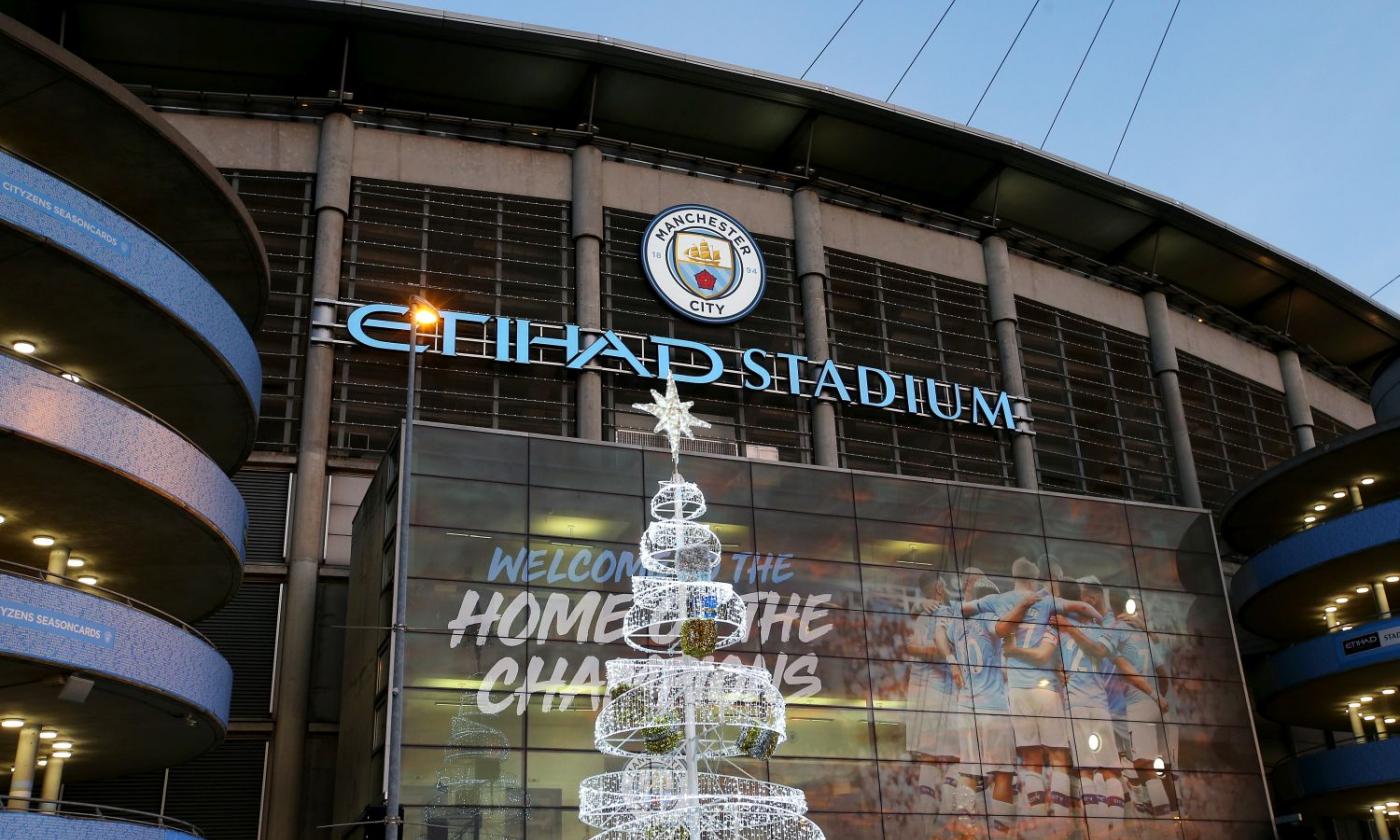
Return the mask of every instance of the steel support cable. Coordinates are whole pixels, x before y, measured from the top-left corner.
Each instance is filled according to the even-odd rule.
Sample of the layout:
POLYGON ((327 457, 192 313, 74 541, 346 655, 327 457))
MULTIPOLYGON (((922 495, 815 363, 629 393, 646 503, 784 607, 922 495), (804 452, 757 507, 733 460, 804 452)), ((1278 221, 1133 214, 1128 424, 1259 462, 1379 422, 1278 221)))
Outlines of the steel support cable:
POLYGON ((1369 295, 1370 298, 1374 298, 1397 280, 1400 280, 1400 274, 1398 274, 1394 277, 1393 277, 1369 295))
POLYGON ((1149 81, 1180 6, 1182 0, 1176 0, 1173 10, 1160 40, 1129 117, 1121 135, 1107 171, 1110 175, 1116 161, 1149 81))
POLYGON ((922 44, 884 100, 887 104, 917 61, 952 9, 956 4, 957 0, 951 0, 932 28, 922 44))
POLYGON ((964 124, 969 125, 980 107, 1014 48, 1039 4, 1040 0, 1035 0, 1012 41, 1004 54, 993 75, 987 84, 967 120, 964 124))
POLYGON ((1110 0, 1108 5, 1079 64, 1050 124, 1039 146, 1040 150, 1044 148, 1080 75, 1110 13, 1117 0, 1110 0))
POLYGON ((840 25, 817 54, 798 79, 805 79, 807 75, 819 60, 835 39, 849 22, 865 0, 857 0, 857 2, 840 25))

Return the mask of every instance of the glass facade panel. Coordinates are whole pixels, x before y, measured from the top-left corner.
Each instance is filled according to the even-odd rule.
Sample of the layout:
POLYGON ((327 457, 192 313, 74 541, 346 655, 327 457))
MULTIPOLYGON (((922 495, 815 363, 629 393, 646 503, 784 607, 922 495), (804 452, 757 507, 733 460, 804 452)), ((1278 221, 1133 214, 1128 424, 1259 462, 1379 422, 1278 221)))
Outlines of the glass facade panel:
MULTIPOLYGON (((981 286, 878 260, 828 249, 827 304, 832 358, 839 363, 865 366, 969 386, 995 388, 998 381, 996 356, 986 315, 986 292, 981 286)), ((837 403, 838 434, 842 466, 855 469, 999 484, 1011 484, 1008 434, 985 428, 908 416, 881 409, 837 403)))
MULTIPOLYGON (((803 787, 815 821, 832 837, 1006 836, 1126 838, 1140 836, 1261 837, 1263 789, 1224 601, 1201 570, 1215 554, 1196 536, 1207 515, 1176 509, 698 456, 681 463, 688 475, 742 474, 726 484, 732 502, 750 493, 756 503, 716 505, 724 521, 752 521, 752 544, 725 548, 716 578, 731 582, 751 602, 749 639, 717 657, 768 668, 787 700, 788 740, 770 760, 739 762, 753 776, 803 787), (1106 812, 1095 797, 1107 778, 1122 786, 1123 807, 1106 812), (1048 810, 1043 792, 1059 793, 1057 811, 1048 810)), ((484 437, 524 443, 531 470, 483 483, 465 463, 453 468, 468 478, 418 475, 410 572, 405 806, 428 821, 406 836, 431 840, 433 820, 491 820, 492 837, 588 837, 577 822, 577 785, 583 777, 622 766, 592 749, 592 721, 607 699, 602 676, 606 660, 638 656, 621 643, 621 621, 631 600, 626 577, 639 572, 634 553, 654 472, 653 454, 609 445, 461 431, 463 448, 486 452, 484 437), (481 519, 491 526, 467 532, 460 523, 481 519), (609 493, 586 489, 595 478, 609 493)), ((443 429, 434 450, 451 449, 452 431, 443 429)))

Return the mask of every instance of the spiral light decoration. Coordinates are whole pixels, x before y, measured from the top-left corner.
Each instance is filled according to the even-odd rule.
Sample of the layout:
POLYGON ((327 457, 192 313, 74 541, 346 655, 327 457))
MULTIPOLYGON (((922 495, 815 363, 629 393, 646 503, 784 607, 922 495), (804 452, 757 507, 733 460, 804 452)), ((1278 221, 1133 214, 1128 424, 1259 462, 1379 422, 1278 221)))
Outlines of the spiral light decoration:
POLYGON ((653 403, 635 406, 658 417, 656 431, 669 437, 674 470, 650 502, 652 521, 640 539, 641 563, 650 574, 633 577, 634 602, 624 620, 624 641, 649 659, 614 659, 606 664, 607 700, 595 723, 595 748, 604 753, 629 759, 622 770, 589 777, 580 784, 580 820, 608 840, 825 840, 821 830, 805 816, 807 805, 802 790, 745 776, 731 758, 767 759, 786 738, 785 703, 765 668, 707 660, 711 652, 744 641, 748 630, 746 605, 730 584, 711 580, 722 554, 719 538, 700 519, 707 509, 702 491, 679 474, 679 440, 706 424, 689 415, 690 402, 681 402, 670 378, 665 396, 652 391, 653 403))

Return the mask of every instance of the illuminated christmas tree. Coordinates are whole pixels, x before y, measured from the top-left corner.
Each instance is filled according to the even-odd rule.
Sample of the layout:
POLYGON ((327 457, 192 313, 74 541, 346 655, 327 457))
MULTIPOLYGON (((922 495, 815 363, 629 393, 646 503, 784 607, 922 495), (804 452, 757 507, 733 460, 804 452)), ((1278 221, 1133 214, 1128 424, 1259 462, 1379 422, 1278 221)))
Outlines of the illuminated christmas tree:
POLYGON ((748 633, 746 605, 730 584, 711 580, 722 554, 719 538, 700 519, 707 509, 703 493, 679 474, 679 443, 710 424, 692 417, 669 378, 664 396, 652 390, 653 402, 634 406, 657 417, 656 431, 669 438, 673 472, 651 501, 652 522, 642 536, 640 557, 648 575, 633 577, 634 602, 623 623, 626 643, 649 658, 611 660, 607 665, 608 698, 595 724, 595 747, 603 753, 629 759, 622 770, 589 777, 580 785, 580 819, 608 840, 823 840, 822 831, 805 816, 806 802, 802 790, 748 777, 731 759, 767 759, 786 738, 785 703, 766 668, 707 660, 714 651, 743 641, 748 633))

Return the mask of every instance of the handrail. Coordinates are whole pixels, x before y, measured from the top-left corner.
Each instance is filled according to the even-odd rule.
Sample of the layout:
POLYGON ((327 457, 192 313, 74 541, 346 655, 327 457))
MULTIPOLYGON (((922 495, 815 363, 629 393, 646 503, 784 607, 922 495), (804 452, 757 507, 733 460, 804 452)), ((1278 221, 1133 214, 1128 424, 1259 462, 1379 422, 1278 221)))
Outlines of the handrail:
MULTIPOLYGON (((75 384, 95 392, 157 423, 180 438, 207 458, 208 454, 203 447, 196 443, 183 432, 153 412, 123 396, 89 379, 81 378, 75 384)), ((0 354, 26 363, 62 377, 73 374, 66 369, 34 354, 22 354, 5 345, 0 345, 0 354)))
POLYGON ((179 627, 187 633, 193 635, 211 648, 216 647, 202 632, 184 621, 158 608, 110 589, 93 584, 86 584, 65 574, 61 574, 45 571, 33 566, 0 559, 0 573, 10 573, 51 584, 58 583, 53 579, 58 579, 68 584, 76 591, 87 592, 103 598, 144 612, 179 627))
MULTIPOLYGON (((133 809, 79 802, 23 797, 24 801, 31 805, 55 805, 55 810, 22 809, 16 811, 0 810, 0 823, 7 813, 37 813, 92 820, 103 820, 174 829, 198 838, 204 837, 201 831, 189 822, 168 816, 133 809)), ((0 795, 0 802, 7 804, 16 797, 0 795)))
MULTIPOLYGON (((1359 743, 1371 743, 1383 740, 1371 735, 1364 735, 1360 737, 1350 737, 1342 739, 1334 739, 1332 744, 1324 744, 1313 746, 1301 751, 1286 755, 1274 761, 1269 767, 1270 774, 1282 766, 1291 762, 1296 762, 1299 758, 1320 752, 1348 748, 1352 745, 1359 743)), ((1395 736, 1400 738, 1400 732, 1395 736)))

